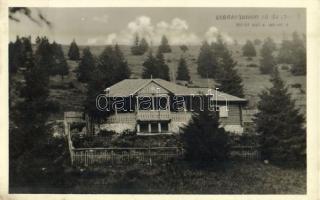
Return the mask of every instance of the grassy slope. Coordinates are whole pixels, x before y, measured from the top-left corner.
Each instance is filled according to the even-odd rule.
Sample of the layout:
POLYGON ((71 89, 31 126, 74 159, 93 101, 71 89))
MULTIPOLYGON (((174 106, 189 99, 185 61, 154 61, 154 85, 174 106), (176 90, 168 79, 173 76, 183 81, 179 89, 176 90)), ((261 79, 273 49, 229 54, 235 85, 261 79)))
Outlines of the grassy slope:
POLYGON ((107 166, 102 169, 97 169, 93 172, 82 172, 73 177, 70 177, 70 182, 74 177, 77 183, 69 187, 65 192, 80 193, 142 193, 165 194, 259 194, 306 194, 306 171, 299 169, 283 169, 272 165, 268 165, 258 162, 236 162, 227 163, 224 170, 211 168, 203 169, 195 169, 187 164, 180 162, 172 164, 155 164, 152 166, 145 166, 142 167, 138 165, 120 166, 116 169, 112 166, 107 166), (89 185, 93 187, 86 187, 89 185))
MULTIPOLYGON (((241 55, 241 46, 230 46, 230 49, 233 53, 233 57, 238 64, 237 69, 243 81, 245 96, 249 101, 248 107, 252 109, 256 108, 256 104, 259 100, 258 95, 260 91, 270 86, 269 75, 261 75, 258 68, 247 67, 248 64, 255 64, 259 65, 259 55, 251 61, 249 61, 241 55)), ((81 110, 83 101, 85 97, 85 89, 84 85, 76 81, 75 72, 78 64, 73 61, 68 61, 71 73, 62 84, 66 85, 73 81, 75 88, 67 89, 68 90, 55 89, 51 90, 51 97, 54 99, 59 100, 62 105, 63 110, 81 110)), ((209 87, 215 86, 215 82, 211 79, 209 80, 201 78, 197 73, 197 66, 196 62, 199 51, 199 46, 191 46, 186 53, 182 53, 179 47, 175 46, 172 49, 172 53, 165 54, 165 57, 170 69, 170 76, 172 81, 175 77, 179 59, 183 55, 186 59, 188 64, 193 85, 204 87, 211 86, 209 87)), ((306 97, 305 93, 306 89, 306 76, 292 76, 290 72, 285 70, 280 70, 281 74, 294 98, 298 107, 300 108, 302 113, 305 113, 306 105, 305 101, 306 97), (301 88, 292 88, 291 85, 297 83, 301 84, 301 88)), ((132 72, 131 78, 137 78, 141 77, 142 69, 142 64, 148 55, 136 56, 131 55, 130 48, 129 46, 121 46, 121 48, 132 72)), ((103 50, 105 46, 91 46, 90 48, 93 54, 97 57, 103 50)), ((58 84, 61 79, 57 78, 51 78, 52 81, 58 84)), ((64 45, 64 51, 67 56, 68 47, 64 45)), ((256 47, 258 53, 260 48, 256 47)), ((152 51, 156 53, 156 48, 152 51)))

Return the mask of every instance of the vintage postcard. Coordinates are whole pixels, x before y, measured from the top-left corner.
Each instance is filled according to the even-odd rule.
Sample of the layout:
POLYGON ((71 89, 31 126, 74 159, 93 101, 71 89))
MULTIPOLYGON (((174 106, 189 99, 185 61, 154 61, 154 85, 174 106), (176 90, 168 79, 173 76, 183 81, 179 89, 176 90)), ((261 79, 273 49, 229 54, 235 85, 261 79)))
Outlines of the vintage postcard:
POLYGON ((319 173, 317 144, 319 139, 317 131, 319 93, 315 88, 319 87, 318 50, 319 34, 316 15, 319 10, 319 1, 293 1, 287 4, 272 2, 264 4, 255 2, 229 4, 188 1, 160 2, 107 2, 15 1, 1 1, 1 25, 5 28, 1 32, 1 109, 1 165, 5 170, 1 173, 0 199, 69 198, 79 199, 86 194, 88 198, 179 198, 215 198, 270 199, 318 199, 319 173))

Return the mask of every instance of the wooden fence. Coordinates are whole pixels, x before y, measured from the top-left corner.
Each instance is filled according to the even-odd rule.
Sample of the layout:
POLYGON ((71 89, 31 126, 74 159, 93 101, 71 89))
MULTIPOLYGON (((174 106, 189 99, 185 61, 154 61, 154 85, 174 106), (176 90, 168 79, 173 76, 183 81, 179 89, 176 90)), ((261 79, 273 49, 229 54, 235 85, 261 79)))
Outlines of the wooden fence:
POLYGON ((261 158, 261 154, 258 146, 232 146, 231 149, 231 157, 232 159, 247 160, 260 160, 261 158))
POLYGON ((71 156, 71 160, 73 165, 80 166, 86 166, 106 164, 112 164, 125 163, 133 161, 138 162, 147 163, 151 164, 153 161, 157 161, 159 160, 164 161, 169 160, 173 158, 177 158, 183 155, 183 149, 176 147, 153 147, 151 148, 76 148, 72 149, 71 156))

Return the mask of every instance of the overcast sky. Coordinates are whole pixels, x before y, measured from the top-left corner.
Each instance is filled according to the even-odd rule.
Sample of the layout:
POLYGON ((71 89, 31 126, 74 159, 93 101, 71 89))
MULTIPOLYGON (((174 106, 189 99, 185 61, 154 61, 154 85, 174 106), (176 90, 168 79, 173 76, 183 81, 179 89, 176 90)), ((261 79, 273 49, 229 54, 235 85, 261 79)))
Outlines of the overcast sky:
POLYGON ((10 21, 9 27, 10 33, 10 40, 15 40, 17 35, 23 36, 27 35, 31 35, 33 39, 37 36, 48 36, 50 40, 54 40, 63 44, 69 44, 74 38, 78 44, 85 45, 101 45, 118 43, 121 44, 132 44, 135 33, 147 38, 148 41, 155 45, 159 43, 161 36, 165 34, 168 37, 170 44, 186 44, 193 45, 200 44, 202 40, 214 41, 218 33, 222 34, 226 42, 231 42, 235 40, 242 42, 248 39, 271 37, 278 41, 284 38, 289 39, 293 31, 301 33, 305 33, 306 23, 305 9, 293 8, 278 9, 270 8, 38 8, 31 11, 35 15, 40 11, 53 25, 51 29, 44 24, 40 26, 23 17, 18 15, 22 22, 10 21), (258 27, 239 27, 236 23, 257 23, 258 27), (223 15, 232 15, 236 18, 232 20, 227 20, 217 19, 223 15), (239 19, 240 15, 245 15, 256 19, 239 19), (270 23, 282 24, 282 26, 276 27, 269 27, 270 23), (262 19, 264 15, 268 15, 268 19, 262 19), (273 17, 278 16, 278 19, 273 19, 273 17), (254 18, 255 14, 259 19, 254 18), (264 28, 261 24, 265 24, 264 28))

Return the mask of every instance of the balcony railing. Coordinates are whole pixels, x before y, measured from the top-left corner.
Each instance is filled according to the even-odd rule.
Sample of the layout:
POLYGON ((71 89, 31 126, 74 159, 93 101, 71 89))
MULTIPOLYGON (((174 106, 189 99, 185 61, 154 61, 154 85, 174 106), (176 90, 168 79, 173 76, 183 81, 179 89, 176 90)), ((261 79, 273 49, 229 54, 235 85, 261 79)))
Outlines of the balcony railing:
POLYGON ((136 114, 134 113, 117 113, 119 114, 115 114, 108 117, 107 122, 110 123, 135 123, 136 121, 136 114))
POLYGON ((171 118, 170 111, 168 110, 138 110, 137 113, 137 120, 144 121, 149 121, 166 120, 170 120, 171 118))
POLYGON ((107 120, 108 123, 136 123, 136 120, 145 121, 160 121, 171 120, 177 122, 188 122, 191 118, 191 112, 171 112, 168 110, 140 110, 136 112, 138 113, 120 113, 109 116, 107 120))

